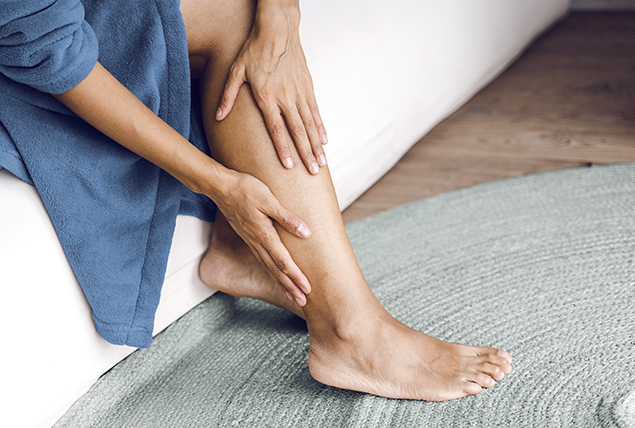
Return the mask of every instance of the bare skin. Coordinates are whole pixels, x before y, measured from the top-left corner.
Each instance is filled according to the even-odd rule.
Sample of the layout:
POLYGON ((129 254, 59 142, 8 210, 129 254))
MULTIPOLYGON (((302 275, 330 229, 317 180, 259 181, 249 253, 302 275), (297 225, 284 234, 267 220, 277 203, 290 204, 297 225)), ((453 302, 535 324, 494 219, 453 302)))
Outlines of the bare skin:
MULTIPOLYGON (((308 239, 299 239, 277 226, 281 241, 312 285, 301 310, 308 326, 311 347, 308 362, 311 374, 318 381, 329 385, 388 397, 437 401, 449 400, 477 393, 483 388, 491 387, 511 372, 511 354, 489 347, 474 347, 440 341, 401 324, 384 309, 371 292, 360 270, 347 238, 327 166, 315 175, 300 167, 286 169, 282 166, 260 111, 249 88, 242 85, 231 112, 220 122, 215 116, 230 68, 242 44, 229 48, 228 42, 216 49, 213 44, 202 47, 195 43, 199 40, 218 40, 231 29, 236 33, 245 32, 238 40, 248 37, 255 16, 251 2, 235 2, 225 9, 227 16, 219 16, 218 9, 207 4, 191 4, 184 0, 181 4, 192 56, 212 59, 198 62, 203 65, 193 73, 201 77, 201 93, 206 132, 214 158, 227 168, 252 175, 265 183, 282 204, 305 221, 313 233, 308 239), (203 26, 197 25, 201 16, 208 16, 203 26)), ((299 313, 298 308, 288 305, 279 286, 270 283, 221 219, 216 228, 217 239, 213 240, 201 266, 202 278, 211 285, 231 294, 258 298, 299 313)), ((302 160, 287 133, 294 165, 302 165, 302 160)))
POLYGON ((401 324, 385 310, 370 291, 347 238, 321 145, 327 141, 312 91, 312 86, 299 40, 299 11, 297 0, 259 0, 257 7, 251 0, 182 0, 181 7, 187 35, 192 76, 199 78, 205 129, 214 160, 202 153, 148 109, 99 64, 78 86, 56 97, 78 115, 116 141, 167 171, 194 191, 205 194, 215 201, 221 213, 210 248, 201 265, 201 275, 209 284, 231 294, 258 298, 291 310, 306 320, 310 336, 309 370, 315 379, 325 384, 387 397, 439 401, 460 398, 491 386, 511 372, 511 354, 491 347, 474 347, 443 342, 401 324))
POLYGON ((303 318, 304 314, 301 306, 293 299, 285 295, 285 290, 262 266, 242 239, 236 234, 222 214, 218 214, 208 249, 201 261, 199 268, 200 277, 206 284, 219 291, 236 296, 255 298, 286 309, 303 318))
MULTIPOLYGON (((511 367, 504 363, 502 373, 493 372, 493 376, 479 376, 477 372, 470 375, 482 378, 480 384, 466 383, 462 394, 448 384, 446 378, 462 376, 456 369, 473 359, 482 363, 495 349, 473 347, 441 341, 401 325, 403 336, 418 335, 419 349, 412 349, 411 355, 403 355, 397 346, 402 340, 394 337, 391 328, 387 331, 385 337, 374 332, 369 344, 360 337, 358 346, 388 350, 388 356, 379 354, 379 358, 388 358, 391 362, 403 360, 397 367, 401 368, 399 373, 392 372, 390 376, 393 380, 397 376, 402 379, 390 392, 387 388, 377 388, 375 378, 385 376, 383 369, 374 376, 359 376, 359 360, 363 360, 357 352, 351 352, 346 346, 341 350, 325 352, 323 356, 312 352, 309 362, 312 375, 322 383, 394 398, 417 398, 433 401, 443 401, 477 393, 484 387, 494 386, 494 380, 501 380, 511 367), (413 372, 420 372, 414 379, 428 379, 427 388, 422 395, 413 397, 407 390, 415 390, 422 385, 413 385, 413 372), (423 354, 438 354, 439 360, 429 367, 422 366, 419 361, 423 354), (346 375, 332 370, 332 366, 341 366, 346 375), (455 356, 449 365, 448 356, 455 356)), ((200 275, 204 282, 215 289, 236 296, 255 298, 288 310, 304 319, 303 309, 293 300, 288 299, 279 284, 261 265, 249 248, 220 214, 214 225, 214 231, 209 247, 200 264, 200 275)), ((505 358, 511 363, 511 355, 497 351, 505 358)), ((469 380, 468 367, 464 367, 464 377, 469 380)), ((492 365, 496 365, 497 359, 492 359, 492 365)), ((379 367, 387 367, 386 362, 379 367)))

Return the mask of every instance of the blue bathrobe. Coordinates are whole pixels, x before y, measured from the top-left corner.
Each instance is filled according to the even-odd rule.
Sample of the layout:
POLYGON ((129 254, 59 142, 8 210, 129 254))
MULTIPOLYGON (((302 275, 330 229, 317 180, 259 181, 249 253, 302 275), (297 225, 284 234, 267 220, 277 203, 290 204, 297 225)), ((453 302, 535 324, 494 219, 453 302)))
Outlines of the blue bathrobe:
MULTIPOLYGON (((207 146, 196 109, 192 108, 186 36, 177 0, 0 0, 0 165, 37 188, 76 276, 91 306, 96 329, 101 336, 111 343, 147 348, 152 339, 155 312, 158 305, 177 214, 193 215, 208 221, 214 220, 215 208, 210 199, 192 192, 168 174, 100 133, 74 114, 51 95, 69 90, 83 80, 98 61, 155 113, 200 149, 206 152, 207 146)), ((17 287, 23 284, 2 284, 17 287)))

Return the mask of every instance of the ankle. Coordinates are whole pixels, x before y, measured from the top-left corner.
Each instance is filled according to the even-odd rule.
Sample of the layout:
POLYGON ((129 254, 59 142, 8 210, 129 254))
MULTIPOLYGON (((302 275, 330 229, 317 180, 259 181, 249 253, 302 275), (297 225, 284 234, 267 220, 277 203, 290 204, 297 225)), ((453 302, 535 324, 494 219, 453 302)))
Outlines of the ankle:
POLYGON ((333 315, 329 316, 323 312, 319 312, 319 318, 314 316, 307 316, 307 324, 312 343, 315 342, 319 344, 334 344, 336 343, 345 344, 368 340, 380 330, 387 320, 392 318, 379 304, 378 307, 359 306, 352 310, 343 311, 338 315, 333 315))

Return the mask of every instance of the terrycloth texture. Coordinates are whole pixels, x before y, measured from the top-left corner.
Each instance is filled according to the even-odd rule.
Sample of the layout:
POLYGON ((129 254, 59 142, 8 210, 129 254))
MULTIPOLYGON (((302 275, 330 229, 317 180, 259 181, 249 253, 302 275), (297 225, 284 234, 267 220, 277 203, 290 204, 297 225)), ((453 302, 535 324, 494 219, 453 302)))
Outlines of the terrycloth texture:
POLYGON ((79 0, 10 0, 1 2, 0 27, 0 34, 2 46, 0 50, 0 72, 17 82, 25 84, 47 93, 61 93, 75 86, 91 71, 98 57, 97 39, 91 27, 84 19, 84 8, 79 0))
POLYGON ((214 205, 206 198, 192 193, 168 174, 104 136, 71 112, 48 93, 58 93, 72 88, 90 72, 97 59, 155 113, 202 150, 207 146, 200 132, 190 132, 191 119, 190 81, 186 39, 178 0, 162 1, 92 0, 81 3, 77 0, 14 0, 0 2, 0 165, 37 188, 70 262, 92 308, 97 332, 109 342, 145 348, 151 343, 155 310, 158 304, 176 217, 180 213, 212 220, 214 205))
POLYGON ((501 347, 514 355, 514 371, 496 386, 477 395, 443 403, 394 400, 327 387, 311 379, 306 363, 309 340, 303 321, 285 311, 254 300, 216 294, 156 337, 150 349, 137 351, 104 376, 67 413, 55 427, 111 427, 407 427, 633 427, 635 388, 635 163, 552 172, 489 183, 413 203, 348 225, 347 230, 362 268, 375 294, 390 312, 405 323, 442 339, 501 347))

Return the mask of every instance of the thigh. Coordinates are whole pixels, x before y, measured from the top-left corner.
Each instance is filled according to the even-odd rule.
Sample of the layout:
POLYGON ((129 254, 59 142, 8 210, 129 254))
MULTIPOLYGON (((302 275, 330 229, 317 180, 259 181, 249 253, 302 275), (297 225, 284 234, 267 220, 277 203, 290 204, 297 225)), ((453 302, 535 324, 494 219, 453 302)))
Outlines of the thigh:
POLYGON ((253 24, 256 2, 255 0, 181 0, 180 7, 186 31, 191 68, 193 77, 198 77, 210 60, 232 63, 240 48, 248 36, 253 24))

